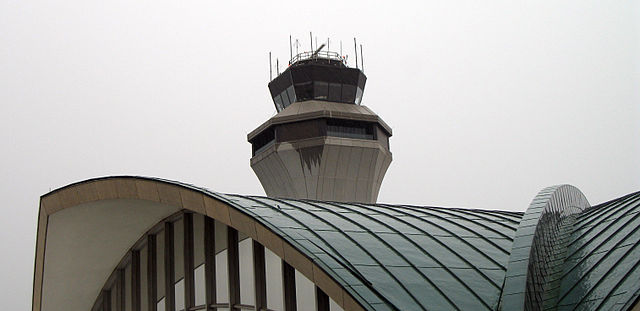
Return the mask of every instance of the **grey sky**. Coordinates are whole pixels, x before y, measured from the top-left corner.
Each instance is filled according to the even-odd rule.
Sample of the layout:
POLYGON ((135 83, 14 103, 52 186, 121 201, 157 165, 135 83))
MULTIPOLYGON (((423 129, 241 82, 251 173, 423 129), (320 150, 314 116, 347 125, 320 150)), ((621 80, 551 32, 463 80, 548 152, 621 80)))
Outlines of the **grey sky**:
POLYGON ((365 70, 368 80, 362 103, 377 112, 395 131, 390 143, 394 158, 381 189, 380 202, 512 210, 523 211, 540 188, 566 182, 581 188, 593 205, 640 189, 640 1, 367 1, 277 2, 213 1, 27 1, 5 0, 0 1, 0 136, 4 146, 0 155, 0 192, 5 202, 0 219, 1 298, 6 309, 25 310, 30 307, 35 233, 39 196, 53 189, 88 178, 119 174, 154 176, 183 181, 223 192, 264 194, 249 165, 250 148, 245 135, 276 112, 268 95, 268 50, 285 63, 289 58, 288 37, 290 33, 308 49, 308 32, 312 30, 320 42, 331 36, 333 51, 341 40, 352 61, 353 35, 364 45, 365 70))

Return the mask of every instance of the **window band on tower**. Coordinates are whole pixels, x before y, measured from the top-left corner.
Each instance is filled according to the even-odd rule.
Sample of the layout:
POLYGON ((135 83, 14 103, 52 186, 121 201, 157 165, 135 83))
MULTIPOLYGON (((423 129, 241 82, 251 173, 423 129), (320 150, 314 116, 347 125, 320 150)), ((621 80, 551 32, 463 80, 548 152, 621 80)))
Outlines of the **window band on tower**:
POLYGON ((379 141, 388 151, 389 147, 388 139, 389 135, 376 122, 333 118, 321 118, 273 125, 272 126, 250 140, 252 147, 252 155, 254 156, 263 152, 276 143, 288 142, 305 139, 321 137, 334 137, 354 139, 373 140, 379 141))

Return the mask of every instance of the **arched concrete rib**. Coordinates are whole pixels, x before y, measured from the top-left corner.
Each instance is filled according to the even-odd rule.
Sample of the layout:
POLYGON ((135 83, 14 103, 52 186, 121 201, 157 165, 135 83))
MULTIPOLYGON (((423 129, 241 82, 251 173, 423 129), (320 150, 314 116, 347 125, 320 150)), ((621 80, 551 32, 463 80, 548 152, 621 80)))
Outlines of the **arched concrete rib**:
MULTIPOLYGON (((174 213, 183 209, 212 218, 243 233, 262 244, 308 278, 346 310, 376 310, 467 309, 471 306, 483 306, 487 309, 495 309, 504 272, 504 263, 507 255, 503 241, 511 241, 515 230, 508 227, 523 215, 515 213, 507 214, 501 212, 385 205, 356 204, 268 198, 253 196, 221 194, 191 185, 162 179, 128 176, 93 179, 70 185, 43 196, 41 202, 41 221, 44 225, 39 227, 34 288, 34 310, 40 311, 38 286, 42 284, 42 265, 47 234, 45 229, 48 216, 90 202, 115 202, 120 205, 142 202, 153 208, 160 206, 171 206, 174 213), (455 215, 473 223, 483 221, 469 230, 450 220, 455 215), (497 244, 484 240, 483 234, 494 235, 502 240, 497 244), (493 248, 490 253, 483 245, 493 248), (477 257, 482 263, 472 260, 477 257)), ((104 280, 97 287, 105 285, 104 280)))
MULTIPOLYGON (((335 274, 328 267, 318 265, 311 259, 305 249, 298 247, 295 241, 251 211, 251 208, 235 203, 227 196, 186 184, 162 179, 132 176, 118 176, 86 180, 57 189, 41 197, 36 248, 35 268, 33 288, 32 311, 40 311, 42 306, 43 282, 47 241, 48 217, 77 206, 94 202, 123 202, 120 200, 141 201, 150 202, 151 206, 173 206, 211 217, 246 234, 272 251, 314 283, 345 310, 373 310, 370 304, 356 293, 341 280, 335 278, 335 274)), ((98 293, 106 279, 98 284, 92 284, 98 293)), ((90 304, 80 308, 91 309, 90 304)), ((61 305, 58 309, 65 308, 61 305)), ((89 284, 77 284, 87 286, 89 284)))
POLYGON ((562 270, 562 260, 556 260, 564 257, 571 230, 577 214, 590 207, 586 198, 578 188, 568 185, 559 185, 545 188, 539 192, 530 205, 520 223, 517 230, 507 269, 504 288, 501 296, 499 310, 541 310, 543 306, 543 300, 552 299, 551 305, 555 305, 559 290, 559 280, 554 279, 562 270))

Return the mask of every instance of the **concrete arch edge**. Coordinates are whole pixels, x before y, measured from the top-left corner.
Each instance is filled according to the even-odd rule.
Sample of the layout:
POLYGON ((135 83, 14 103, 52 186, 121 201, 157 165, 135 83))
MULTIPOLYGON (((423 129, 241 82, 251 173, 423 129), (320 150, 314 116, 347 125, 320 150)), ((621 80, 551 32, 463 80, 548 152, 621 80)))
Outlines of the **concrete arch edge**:
MULTIPOLYGON (((76 206, 93 202, 115 200, 140 200, 187 210, 210 217, 246 234, 276 254, 310 280, 345 310, 365 310, 368 304, 355 296, 285 238, 270 230, 266 224, 262 223, 216 193, 190 185, 163 179, 134 176, 112 176, 81 181, 55 190, 41 196, 38 219, 34 271, 32 302, 32 311, 41 311, 42 303, 46 248, 50 216, 76 206)), ((104 281, 96 286, 103 286, 104 281)), ((126 245, 127 250, 132 245, 126 245)))

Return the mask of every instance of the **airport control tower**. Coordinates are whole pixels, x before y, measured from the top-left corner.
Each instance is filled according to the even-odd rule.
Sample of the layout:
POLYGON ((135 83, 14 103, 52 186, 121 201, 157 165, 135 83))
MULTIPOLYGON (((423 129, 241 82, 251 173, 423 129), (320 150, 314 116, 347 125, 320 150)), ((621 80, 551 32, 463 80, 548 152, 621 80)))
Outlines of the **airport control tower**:
POLYGON ((346 202, 375 203, 384 175, 392 160, 388 139, 392 134, 391 128, 374 112, 361 104, 366 81, 366 77, 360 67, 348 67, 344 56, 337 52, 325 51, 323 43, 320 47, 293 56, 286 70, 273 79, 268 86, 278 113, 247 135, 252 147, 251 166, 268 196, 346 202))

